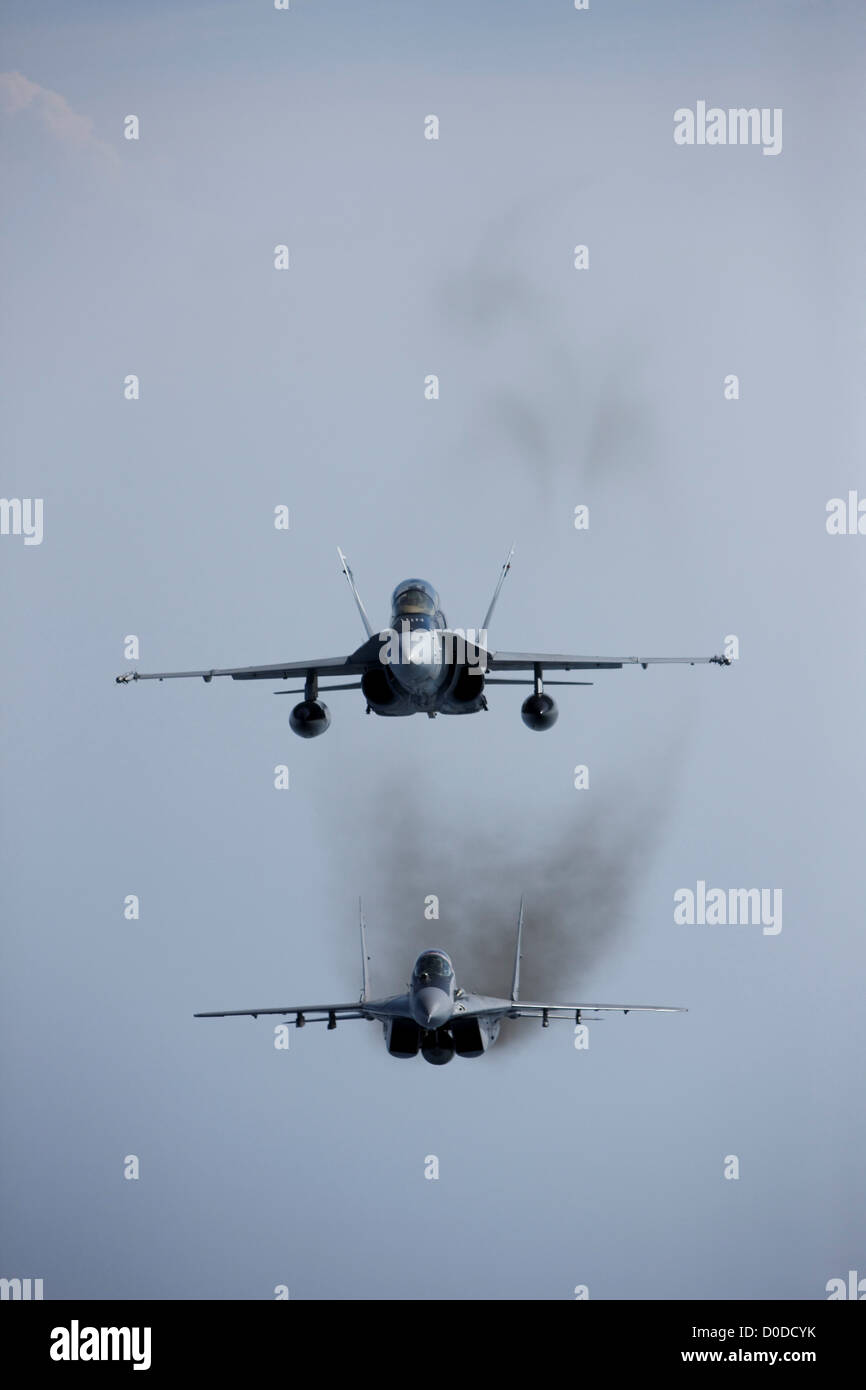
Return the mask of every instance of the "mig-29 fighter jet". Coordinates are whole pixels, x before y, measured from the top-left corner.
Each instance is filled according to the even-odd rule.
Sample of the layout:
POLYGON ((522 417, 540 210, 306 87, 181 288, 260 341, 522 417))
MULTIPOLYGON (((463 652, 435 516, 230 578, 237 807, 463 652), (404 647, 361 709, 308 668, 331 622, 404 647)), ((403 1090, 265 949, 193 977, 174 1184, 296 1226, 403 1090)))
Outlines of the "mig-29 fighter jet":
MULTIPOLYGON (((626 665, 673 664, 731 664, 729 657, 606 657, 488 650, 487 626, 511 564, 513 547, 505 562, 481 629, 449 629, 435 589, 423 579, 406 579, 393 591, 390 627, 374 634, 345 555, 337 549, 368 638, 350 655, 264 665, 192 671, 147 673, 130 670, 116 677, 117 683, 199 677, 207 683, 223 675, 236 680, 304 680, 304 686, 274 694, 303 694, 303 700, 291 709, 290 728, 301 737, 312 738, 324 733, 330 723, 330 712, 319 696, 337 691, 361 689, 368 712, 389 717, 426 713, 430 717, 473 713, 487 708, 486 688, 495 685, 526 685, 534 687, 520 708, 523 721, 531 730, 542 731, 552 727, 559 714, 554 700, 544 689, 543 671, 581 671, 619 669, 626 665), (320 690, 319 678, 331 679, 355 678, 320 690), (513 672, 528 672, 532 675, 514 677, 513 672)), ((593 682, 552 680, 547 685, 585 685, 593 682)))
POLYGON ((407 993, 376 1000, 370 998, 369 965, 363 909, 360 915, 362 986, 359 1002, 249 1009, 195 1014, 196 1019, 270 1015, 294 1019, 296 1028, 310 1022, 327 1021, 329 1031, 336 1028, 338 1021, 361 1019, 382 1023, 387 1051, 395 1058, 414 1058, 420 1053, 429 1064, 440 1065, 450 1062, 455 1055, 470 1058, 479 1057, 498 1039, 502 1019, 539 1018, 545 1028, 552 1019, 573 1019, 577 1024, 605 1011, 687 1012, 674 1006, 538 1002, 528 1002, 519 998, 519 981, 525 904, 521 899, 511 995, 509 999, 483 996, 458 988, 450 956, 440 949, 427 949, 416 959, 407 993))

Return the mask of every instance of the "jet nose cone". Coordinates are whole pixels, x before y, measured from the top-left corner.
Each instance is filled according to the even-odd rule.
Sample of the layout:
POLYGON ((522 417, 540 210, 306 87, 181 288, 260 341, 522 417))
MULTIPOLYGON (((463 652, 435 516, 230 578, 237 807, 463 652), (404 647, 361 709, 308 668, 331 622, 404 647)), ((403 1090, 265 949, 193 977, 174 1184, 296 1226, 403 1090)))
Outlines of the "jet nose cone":
POLYGON ((395 664, 395 673, 401 684, 410 689, 421 688, 437 682, 441 674, 443 663, 442 642, 437 632, 424 628, 401 631, 397 647, 397 660, 395 664))
POLYGON ((420 989, 414 998, 414 1011, 417 1022, 423 1027, 433 1029, 443 1025, 450 1018, 451 1006, 449 996, 440 989, 428 987, 420 989))
POLYGON ((421 686, 428 682, 436 680, 440 672, 440 664, 432 661, 421 661, 406 654, 397 669, 398 678, 407 686, 421 686))

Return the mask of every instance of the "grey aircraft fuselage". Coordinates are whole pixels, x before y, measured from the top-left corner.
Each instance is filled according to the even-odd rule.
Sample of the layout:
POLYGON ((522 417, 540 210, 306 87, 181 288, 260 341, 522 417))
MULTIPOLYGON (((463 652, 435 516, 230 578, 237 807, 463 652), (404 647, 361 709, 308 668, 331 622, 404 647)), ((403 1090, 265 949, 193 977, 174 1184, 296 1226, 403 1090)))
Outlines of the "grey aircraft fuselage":
POLYGON ((200 678, 208 684, 217 676, 242 681, 303 679, 303 686, 273 692, 304 696, 290 711, 289 724, 294 733, 307 740, 320 736, 330 726, 330 711, 320 696, 341 690, 362 690, 368 712, 385 717, 464 715, 487 709, 486 686, 501 685, 534 687, 520 708, 524 725, 537 732, 552 728, 558 718, 557 704, 544 687, 593 684, 583 680, 544 679, 544 671, 579 672, 620 669, 627 665, 686 664, 731 664, 730 656, 692 657, 607 657, 529 652, 490 651, 487 642, 487 625, 511 562, 509 555, 480 629, 449 630, 435 589, 427 581, 415 578, 404 581, 393 592, 390 628, 374 633, 344 555, 338 553, 367 634, 366 641, 349 655, 251 666, 143 673, 133 669, 115 677, 119 684, 149 680, 200 678), (320 679, 341 682, 320 688, 320 679))
POLYGON ((499 1034, 504 1001, 468 992, 458 987, 450 957, 444 951, 432 949, 422 953, 415 963, 408 991, 385 1000, 376 1006, 376 1017, 382 1021, 387 1049, 390 1055, 399 1058, 412 1058, 420 1052, 426 1061, 441 1065, 451 1060, 454 1055, 474 1058, 482 1055, 496 1040, 499 1034))
POLYGON ((399 586, 394 596, 390 627, 368 639, 349 659, 366 667, 360 684, 370 711, 386 717, 403 717, 418 713, 458 715, 485 709, 485 652, 475 644, 480 634, 449 632, 436 591, 424 580, 410 580, 399 586))
POLYGON ((671 1006, 627 1005, 523 1001, 519 996, 519 984, 524 907, 521 900, 511 995, 508 999, 475 994, 458 987, 450 955, 437 948, 425 950, 416 960, 407 992, 376 1000, 370 998, 367 948, 363 912, 360 920, 363 985, 359 1001, 351 1003, 286 1006, 201 1013, 196 1018, 254 1017, 277 1014, 287 1021, 293 1015, 296 1028, 311 1022, 327 1022, 328 1029, 335 1029, 339 1021, 362 1019, 382 1023, 387 1051, 395 1058, 414 1058, 420 1053, 429 1064, 440 1065, 450 1062, 455 1055, 467 1058, 481 1057, 498 1038, 502 1019, 538 1018, 546 1029, 550 1021, 573 1018, 576 1024, 599 1011, 630 1012, 684 1012, 671 1006))

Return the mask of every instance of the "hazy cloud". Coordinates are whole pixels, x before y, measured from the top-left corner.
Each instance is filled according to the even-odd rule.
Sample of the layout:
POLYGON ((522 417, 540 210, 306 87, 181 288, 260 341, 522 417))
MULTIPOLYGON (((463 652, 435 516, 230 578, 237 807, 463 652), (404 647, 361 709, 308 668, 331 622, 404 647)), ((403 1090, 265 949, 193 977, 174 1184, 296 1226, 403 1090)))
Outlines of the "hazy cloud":
POLYGON ((33 120, 51 137, 66 148, 92 151, 114 159, 115 154, 111 147, 95 136, 93 119, 75 111, 63 95, 40 85, 18 71, 0 73, 0 112, 16 119, 24 113, 33 120))

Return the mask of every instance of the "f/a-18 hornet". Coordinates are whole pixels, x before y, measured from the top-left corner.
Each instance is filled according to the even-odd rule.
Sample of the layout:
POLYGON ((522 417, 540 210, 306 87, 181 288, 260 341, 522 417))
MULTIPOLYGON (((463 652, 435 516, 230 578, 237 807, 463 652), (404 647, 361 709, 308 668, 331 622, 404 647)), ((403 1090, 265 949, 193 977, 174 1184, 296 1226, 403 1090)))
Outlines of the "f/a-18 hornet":
MULTIPOLYGON (((729 657, 604 657, 487 650, 487 626, 512 561, 513 547, 505 562, 481 629, 449 629, 436 590, 423 579, 406 579, 394 589, 390 627, 374 634, 346 557, 337 551, 367 634, 366 641, 349 655, 265 665, 193 671, 146 673, 130 670, 116 677, 117 682, 199 677, 206 682, 223 675, 236 680, 283 680, 304 678, 304 686, 275 694, 303 694, 303 700, 292 708, 289 721, 293 732, 304 738, 314 738, 327 730, 331 714, 319 695, 344 690, 362 690, 368 712, 390 717, 427 713, 428 717, 474 713, 487 707, 485 689, 492 685, 529 685, 535 687, 520 708, 523 721, 531 730, 542 731, 552 727, 559 714, 554 700, 544 689, 543 671, 577 671, 619 669, 626 665, 675 664, 731 664, 729 657), (334 679, 353 676, 355 680, 319 689, 319 678, 334 679), (528 677, 491 674, 528 671, 528 677)), ((585 685, 593 682, 553 680, 547 685, 585 685)))
POLYGON ((457 986, 450 956, 440 949, 425 950, 416 960, 407 992, 378 1000, 370 999, 368 950, 363 910, 360 915, 362 986, 359 1002, 260 1008, 195 1014, 196 1019, 270 1015, 294 1017, 296 1027, 327 1020, 328 1030, 336 1029, 338 1021, 359 1019, 382 1023, 387 1051, 395 1058, 414 1058, 420 1053, 429 1064, 443 1065, 455 1057, 478 1058, 498 1039, 502 1019, 539 1018, 545 1028, 553 1018, 584 1022, 601 1012, 687 1012, 675 1006, 539 1002, 527 1002, 518 997, 525 905, 521 899, 511 994, 508 999, 477 995, 457 986))

